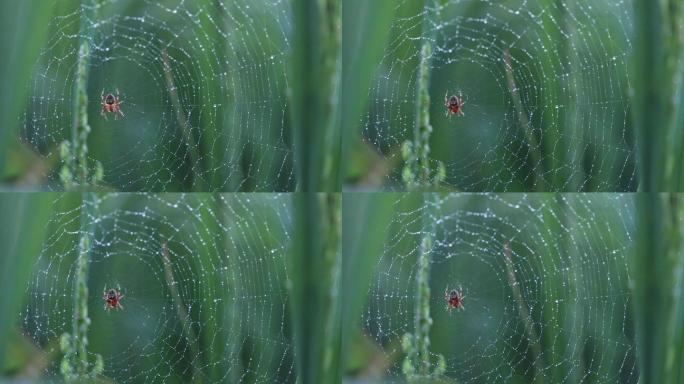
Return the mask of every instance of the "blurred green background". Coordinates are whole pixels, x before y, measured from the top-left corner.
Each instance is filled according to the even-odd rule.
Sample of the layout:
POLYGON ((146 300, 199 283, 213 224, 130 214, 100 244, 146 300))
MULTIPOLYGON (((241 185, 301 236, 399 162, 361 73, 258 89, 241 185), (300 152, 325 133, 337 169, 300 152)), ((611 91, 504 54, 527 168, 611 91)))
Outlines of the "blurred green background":
POLYGON ((366 29, 363 22, 356 28, 357 18, 349 18, 350 46, 370 35, 369 41, 358 48, 368 47, 370 54, 351 68, 350 78, 369 78, 366 94, 349 93, 343 102, 350 103, 348 120, 361 134, 346 142, 349 155, 345 186, 348 190, 403 189, 402 172, 406 159, 401 147, 408 140, 415 143, 418 111, 427 110, 432 128, 427 145, 434 168, 441 162, 446 172, 444 179, 438 182, 440 189, 467 191, 634 191, 638 184, 630 94, 630 78, 642 75, 631 71, 635 21, 631 2, 608 2, 600 0, 562 1, 548 0, 494 2, 490 1, 415 0, 375 6, 365 5, 371 15, 360 20, 379 20, 366 29), (429 104, 424 106, 418 96, 421 48, 427 44, 432 48, 428 63, 429 104), (460 93, 465 100, 464 116, 445 116, 444 97, 460 93))
POLYGON ((104 172, 103 180, 97 180, 98 188, 131 191, 287 191, 296 189, 287 79, 293 26, 291 2, 257 1, 224 2, 211 0, 187 2, 171 0, 160 2, 135 1, 67 0, 49 1, 3 2, 3 50, 8 55, 2 66, 2 115, 0 158, 0 182, 7 188, 59 190, 65 188, 60 176, 64 155, 60 156, 60 142, 70 140, 74 152, 74 128, 80 121, 78 91, 83 85, 90 132, 86 140, 89 172, 94 175, 99 161, 104 172), (115 121, 112 114, 101 116, 101 92, 115 94, 118 89, 120 93, 121 109, 126 116, 115 121), (85 65, 85 82, 81 82, 76 68, 81 60, 85 65), (78 52, 83 43, 89 45, 87 56, 78 52))
MULTIPOLYGON (((339 248, 312 229, 306 234, 294 228, 301 206, 291 195, 259 194, 90 194, 66 193, 10 194, 0 194, 0 215, 14 225, 0 229, 2 288, 6 298, 1 301, 0 380, 131 382, 296 382, 331 382, 337 366, 323 361, 339 361, 339 338, 334 331, 337 295, 331 296, 334 275, 339 274, 339 248), (300 244, 303 238, 320 238, 330 258, 324 266, 311 263, 310 272, 297 267, 297 259, 312 260, 311 253, 321 256, 321 249, 308 250, 300 244), (121 289, 123 310, 107 310, 102 295, 109 288, 121 289), (87 339, 85 370, 80 372, 80 356, 71 351, 87 339), (306 348, 321 352, 302 363, 294 361, 306 348), (318 293, 324 302, 315 303, 316 315, 299 298, 312 299, 318 293), (89 318, 89 325, 77 338, 74 320, 89 318), (317 281, 313 288, 304 283, 312 275, 317 281), (311 322, 321 327, 320 333, 315 332, 311 322), (85 294, 79 289, 80 283, 89 291, 85 294), (83 239, 88 238, 90 246, 84 246, 83 239), (299 332, 299 323, 307 332, 299 332)), ((330 212, 321 201, 320 216, 339 217, 339 201, 329 200, 330 212)), ((337 233, 336 225, 321 223, 326 233, 337 233)))
POLYGON ((357 234, 345 244, 343 261, 354 270, 345 278, 349 316, 362 318, 343 330, 343 355, 347 360, 349 382, 432 382, 465 383, 498 382, 523 383, 554 383, 561 382, 678 383, 682 378, 681 292, 684 258, 681 246, 682 223, 681 196, 618 194, 355 194, 345 195, 343 233, 357 234), (438 372, 440 357, 444 362, 443 372, 429 376, 406 373, 419 367, 418 359, 412 360, 404 338, 416 334, 418 310, 425 304, 429 306, 429 372, 438 372), (426 300, 422 301, 419 280, 421 244, 429 237, 429 292, 426 300), (463 311, 446 309, 445 289, 460 289, 465 295, 463 311))
POLYGON ((337 382, 340 376, 347 382, 581 382, 628 382, 677 383, 682 377, 682 282, 684 263, 682 248, 682 196, 641 194, 344 194, 340 206, 335 195, 225 194, 0 194, 0 214, 13 224, 0 230, 3 293, 0 311, 2 379, 62 380, 64 365, 79 368, 69 353, 81 303, 88 311, 86 372, 105 382, 295 382, 337 382), (431 323, 427 333, 430 378, 410 373, 418 360, 406 338, 416 334, 416 309, 427 307, 431 323), (105 311, 101 292, 110 287, 122 288, 124 311, 105 311), (465 310, 447 310, 444 295, 446 288, 463 290, 465 310), (427 278, 420 282, 421 260, 427 260, 427 278), (81 282, 90 290, 84 301, 77 288, 81 282), (84 256, 87 278, 82 279, 80 254, 84 256), (426 297, 421 294, 422 283, 431 289, 426 297), (344 244, 341 260, 335 244, 344 244), (80 245, 86 235, 91 246, 80 245), (335 223, 341 223, 341 240, 335 223))

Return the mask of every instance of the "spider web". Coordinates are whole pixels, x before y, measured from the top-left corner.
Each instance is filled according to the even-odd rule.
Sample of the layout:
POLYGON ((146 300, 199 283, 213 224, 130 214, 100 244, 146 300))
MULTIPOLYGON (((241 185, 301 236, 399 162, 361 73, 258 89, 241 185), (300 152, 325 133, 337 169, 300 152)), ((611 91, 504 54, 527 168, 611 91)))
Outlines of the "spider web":
MULTIPOLYGON (((287 0, 189 1, 180 0, 154 1, 128 1, 98 0, 99 6, 83 5, 73 11, 55 3, 55 16, 50 26, 50 38, 40 56, 29 89, 28 105, 21 134, 23 140, 53 164, 59 156, 59 143, 72 137, 79 48, 84 40, 89 44, 87 96, 89 122, 92 129, 88 144, 90 162, 100 161, 104 170, 104 185, 125 191, 244 190, 283 191, 294 189, 291 151, 286 113, 286 67, 291 27, 290 5, 287 0), (100 115, 102 92, 115 94, 120 91, 121 109, 125 117, 114 121, 112 113, 106 118, 100 115)), ((62 189, 56 166, 45 178, 49 189, 62 189)))
MULTIPOLYGON (((446 170, 445 185, 464 191, 630 191, 636 189, 635 158, 630 124, 628 64, 633 26, 630 1, 571 1, 519 0, 507 1, 475 0, 427 0, 425 8, 418 8, 416 1, 397 1, 392 32, 369 92, 369 110, 362 122, 364 142, 379 152, 389 164, 402 164, 401 144, 414 138, 419 67, 423 43, 429 43, 432 53, 428 58, 430 77, 431 157, 435 168, 440 161, 446 170), (445 116, 444 96, 463 94, 465 116, 445 116)), ((401 188, 401 173, 398 167, 387 176, 385 189, 401 188)))
POLYGON ((118 382, 295 382, 294 353, 289 331, 285 254, 289 248, 292 222, 290 197, 284 195, 132 194, 110 194, 82 201, 79 194, 63 194, 55 203, 57 213, 49 223, 50 231, 27 289, 28 304, 21 314, 24 332, 50 356, 54 356, 44 374, 51 378, 60 376, 60 336, 66 332, 72 334, 72 323, 79 237, 85 232, 80 228, 89 228, 92 246, 89 258, 88 297, 87 302, 91 324, 88 334, 90 363, 100 354, 104 362, 103 375, 118 382), (105 289, 117 287, 121 289, 123 310, 105 310, 102 295, 105 289))
POLYGON ((443 355, 446 363, 446 375, 460 383, 537 382, 569 383, 592 382, 637 383, 638 375, 628 281, 627 256, 632 251, 634 227, 634 196, 613 194, 525 195, 521 194, 485 195, 452 194, 428 196, 424 204, 420 195, 404 196, 397 199, 384 250, 375 271, 363 320, 364 334, 380 349, 385 373, 389 379, 401 377, 405 353, 401 343, 405 333, 413 334, 416 311, 416 279, 421 238, 431 235, 430 311, 432 319, 430 354, 433 364, 443 355), (460 289, 465 296, 463 303, 465 310, 447 310, 444 289, 460 289))

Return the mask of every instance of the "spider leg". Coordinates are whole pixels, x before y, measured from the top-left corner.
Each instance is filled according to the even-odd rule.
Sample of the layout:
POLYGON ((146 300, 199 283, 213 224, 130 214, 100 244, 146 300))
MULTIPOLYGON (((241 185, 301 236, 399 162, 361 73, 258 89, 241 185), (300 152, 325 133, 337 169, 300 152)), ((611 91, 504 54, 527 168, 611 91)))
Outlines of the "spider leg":
POLYGON ((123 310, 124 309, 122 305, 120 304, 118 304, 118 308, 119 310, 123 310))

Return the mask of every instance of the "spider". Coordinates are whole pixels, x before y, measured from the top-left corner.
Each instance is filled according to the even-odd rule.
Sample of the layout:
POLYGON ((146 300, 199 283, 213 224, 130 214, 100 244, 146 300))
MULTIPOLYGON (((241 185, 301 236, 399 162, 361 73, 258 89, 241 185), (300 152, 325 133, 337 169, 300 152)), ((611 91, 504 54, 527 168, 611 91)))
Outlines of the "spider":
POLYGON ((454 114, 462 116, 466 116, 465 115, 461 108, 465 105, 465 101, 464 101, 460 91, 459 92, 458 96, 454 95, 447 97, 448 91, 445 95, 445 107, 447 108, 446 115, 450 117, 450 116, 454 114))
POLYGON ((461 287, 457 290, 453 288, 450 292, 447 286, 445 290, 445 299, 447 302, 447 309, 451 310, 452 309, 459 309, 466 310, 463 304, 463 300, 466 296, 463 293, 461 287))
POLYGON ((119 303, 124 296, 119 289, 112 288, 104 291, 102 297, 105 302, 104 309, 107 310, 114 309, 118 309, 123 310, 123 306, 119 303))
POLYGON ((118 116, 124 117, 124 115, 120 108, 120 104, 124 102, 119 99, 119 92, 117 88, 115 97, 113 93, 104 94, 104 88, 101 95, 101 105, 102 107, 101 111, 101 115, 107 119, 107 113, 113 113, 116 121, 118 116))

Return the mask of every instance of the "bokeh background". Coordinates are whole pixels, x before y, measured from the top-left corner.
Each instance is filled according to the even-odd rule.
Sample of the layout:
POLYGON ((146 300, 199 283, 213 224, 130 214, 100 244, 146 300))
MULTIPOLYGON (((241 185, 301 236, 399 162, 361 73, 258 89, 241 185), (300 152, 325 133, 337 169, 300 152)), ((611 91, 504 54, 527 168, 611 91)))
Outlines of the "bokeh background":
MULTIPOLYGON (((373 20, 364 31, 364 22, 346 32, 353 43, 362 36, 371 36, 367 45, 351 43, 350 51, 368 46, 368 52, 352 53, 349 66, 371 82, 360 101, 350 100, 357 115, 347 117, 353 126, 360 126, 360 135, 349 142, 349 165, 345 180, 346 189, 405 189, 403 172, 407 158, 404 147, 406 141, 429 149, 430 165, 435 173, 442 166, 445 174, 436 184, 438 189, 465 191, 634 191, 638 183, 630 96, 635 29, 632 2, 583 0, 571 2, 550 0, 496 2, 487 0, 465 2, 456 0, 414 1, 409 0, 365 6, 369 16, 360 11, 350 24, 356 24, 361 14, 373 20), (464 116, 447 116, 443 99, 461 93, 465 101, 464 116), (415 132, 420 110, 428 114, 432 131, 426 144, 419 144, 415 132), (423 56, 421 52, 426 45, 430 50, 425 60, 429 101, 419 95, 423 56)), ((350 98, 358 96, 350 91, 350 98)))
POLYGON ((270 1, 221 2, 145 1, 67 1, 3 2, 8 59, 3 64, 3 78, 9 82, 2 99, 3 113, 0 181, 9 188, 61 190, 68 186, 60 176, 65 162, 61 143, 66 140, 74 154, 75 126, 81 120, 78 105, 85 105, 90 131, 85 142, 88 172, 93 175, 101 169, 104 176, 92 183, 105 190, 144 191, 287 191, 295 188, 287 75, 293 37, 292 6, 290 2, 270 1), (101 116, 101 94, 116 93, 118 89, 124 117, 114 121, 114 115, 101 116), (82 87, 85 93, 82 101, 78 93, 82 87), (79 64, 85 64, 85 71, 80 73, 79 64), (25 25, 34 25, 36 29, 26 30, 25 25))
MULTIPOLYGON (((263 194, 95 194, 65 193, 0 194, 0 214, 15 225, 2 228, 2 289, 6 296, 1 305, 0 374, 1 380, 115 382, 120 383, 179 382, 293 382, 306 376, 329 382, 339 360, 339 336, 330 329, 340 329, 333 312, 340 300, 331 294, 330 282, 339 272, 336 247, 325 258, 317 251, 318 260, 328 260, 324 268, 308 258, 309 271, 301 267, 300 258, 310 257, 295 224, 304 201, 289 195, 263 194), (123 310, 106 310, 102 294, 110 288, 121 289, 123 310), (307 349, 317 351, 316 357, 329 363, 297 362, 297 356, 307 356, 307 349), (309 274, 316 276, 314 289, 306 285, 309 274), (85 341, 86 356, 77 351, 85 341), (76 319, 87 319, 84 330, 76 319), (312 314, 311 304, 321 315, 312 314), (326 302, 315 301, 318 295, 326 302)), ((333 233, 339 230, 321 223, 333 233)))
POLYGON ((344 278, 349 324, 343 321, 343 357, 347 362, 349 382, 539 383, 554 382, 677 382, 682 376, 679 351, 682 344, 680 300, 683 266, 681 245, 682 225, 681 196, 659 195, 652 206, 646 194, 459 194, 345 194, 344 227, 344 278), (445 289, 462 289, 464 310, 447 309, 445 289), (429 342, 425 362, 414 340, 419 335, 429 342), (672 364, 654 357, 671 356, 672 364), (430 320, 418 321, 426 309, 430 320), (651 219, 652 232, 643 224, 651 219), (418 333, 429 322, 429 330, 418 333))

